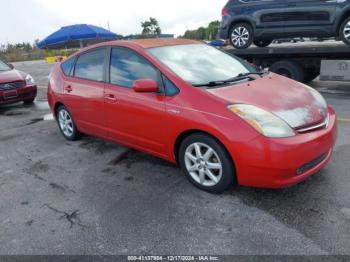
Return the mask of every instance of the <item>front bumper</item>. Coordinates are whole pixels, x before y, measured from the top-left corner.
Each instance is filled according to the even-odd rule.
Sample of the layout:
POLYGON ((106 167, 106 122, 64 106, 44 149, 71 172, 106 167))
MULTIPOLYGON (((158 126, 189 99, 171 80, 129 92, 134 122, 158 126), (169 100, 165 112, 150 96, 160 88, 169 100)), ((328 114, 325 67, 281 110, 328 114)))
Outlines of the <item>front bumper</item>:
POLYGON ((8 104, 20 102, 25 100, 29 100, 35 98, 37 95, 37 86, 35 85, 30 85, 28 86, 27 86, 15 89, 4 91, 0 91, 0 105, 4 104, 8 104))
POLYGON ((310 176, 316 173, 326 165, 331 158, 337 135, 336 115, 333 109, 329 107, 330 120, 327 127, 307 133, 299 134, 293 137, 277 139, 271 139, 261 136, 249 142, 240 153, 239 160, 236 164, 237 177, 239 185, 267 188, 279 188, 288 187, 304 180, 310 176))

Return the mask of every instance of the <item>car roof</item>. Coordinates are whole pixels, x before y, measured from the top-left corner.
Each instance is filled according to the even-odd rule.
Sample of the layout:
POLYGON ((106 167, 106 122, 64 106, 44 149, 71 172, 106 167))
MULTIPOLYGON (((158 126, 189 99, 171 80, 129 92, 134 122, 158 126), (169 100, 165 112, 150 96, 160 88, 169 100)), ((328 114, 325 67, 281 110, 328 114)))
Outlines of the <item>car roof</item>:
POLYGON ((155 38, 151 39, 146 39, 130 40, 126 41, 137 45, 138 45, 143 48, 146 49, 150 48, 168 46, 179 45, 198 44, 202 43, 202 42, 194 40, 187 39, 183 39, 179 38, 178 39, 172 38, 155 38))
POLYGON ((78 51, 70 56, 69 57, 68 59, 95 48, 103 47, 108 46, 119 46, 130 47, 132 46, 141 48, 146 49, 158 47, 171 46, 179 45, 202 44, 204 43, 201 41, 187 39, 179 38, 178 39, 172 38, 153 38, 151 39, 143 39, 127 40, 123 40, 109 41, 96 44, 83 48, 78 51))

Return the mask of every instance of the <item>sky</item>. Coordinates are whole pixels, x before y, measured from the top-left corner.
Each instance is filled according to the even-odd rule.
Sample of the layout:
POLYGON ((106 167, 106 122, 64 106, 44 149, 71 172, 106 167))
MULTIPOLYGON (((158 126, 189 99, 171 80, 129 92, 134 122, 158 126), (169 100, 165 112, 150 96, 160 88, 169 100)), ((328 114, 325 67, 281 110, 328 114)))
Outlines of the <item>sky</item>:
POLYGON ((23 42, 27 42, 34 43, 35 39, 42 39, 57 30, 66 25, 82 23, 92 24, 106 28, 108 27, 108 20, 110 25, 110 30, 115 33, 124 35, 140 33, 141 29, 140 23, 150 17, 154 17, 158 20, 163 32, 177 35, 181 35, 188 29, 195 29, 201 26, 205 26, 210 22, 214 20, 220 20, 221 10, 228 0, 97 0, 93 1, 89 0, 1 0, 0 33, 0 44, 23 42))

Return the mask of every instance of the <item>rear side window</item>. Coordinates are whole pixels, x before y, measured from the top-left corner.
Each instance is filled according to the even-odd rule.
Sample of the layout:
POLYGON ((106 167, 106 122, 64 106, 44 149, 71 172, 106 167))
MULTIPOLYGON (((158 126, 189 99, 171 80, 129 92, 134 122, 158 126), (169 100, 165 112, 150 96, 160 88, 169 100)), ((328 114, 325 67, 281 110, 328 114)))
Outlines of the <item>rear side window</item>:
POLYGON ((111 56, 110 69, 110 83, 113 84, 124 87, 131 88, 135 80, 144 79, 151 79, 158 83, 159 83, 159 74, 157 70, 145 59, 131 50, 124 48, 112 48, 111 56))
POLYGON ((73 67, 75 60, 75 58, 71 58, 65 61, 65 62, 61 64, 61 66, 63 73, 67 76, 72 76, 73 72, 73 67))
POLYGON ((83 54, 78 57, 75 67, 75 70, 74 77, 90 80, 101 82, 104 81, 104 75, 105 53, 105 49, 96 49, 98 50, 91 51, 83 54))

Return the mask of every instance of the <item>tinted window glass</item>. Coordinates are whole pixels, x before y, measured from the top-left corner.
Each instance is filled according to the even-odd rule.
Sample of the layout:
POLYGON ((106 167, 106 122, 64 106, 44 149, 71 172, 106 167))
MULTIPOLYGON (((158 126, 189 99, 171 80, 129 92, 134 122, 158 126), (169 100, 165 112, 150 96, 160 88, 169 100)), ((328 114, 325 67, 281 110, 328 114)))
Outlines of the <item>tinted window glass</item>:
POLYGON ((80 55, 77 61, 75 67, 75 77, 91 80, 98 81, 103 81, 104 79, 104 67, 105 49, 99 49, 80 55))
POLYGON ((163 80, 165 92, 166 97, 167 96, 173 96, 179 93, 179 90, 167 77, 163 76, 163 80))
POLYGON ((158 83, 158 71, 149 63, 142 57, 134 52, 128 49, 124 48, 113 48, 111 53, 110 76, 110 83, 121 86, 131 88, 135 80, 144 79, 152 79, 158 83))
POLYGON ((72 74, 72 70, 73 72, 72 68, 74 64, 75 60, 75 58, 72 58, 68 60, 63 63, 62 63, 61 67, 64 74, 68 76, 71 76, 72 74))

